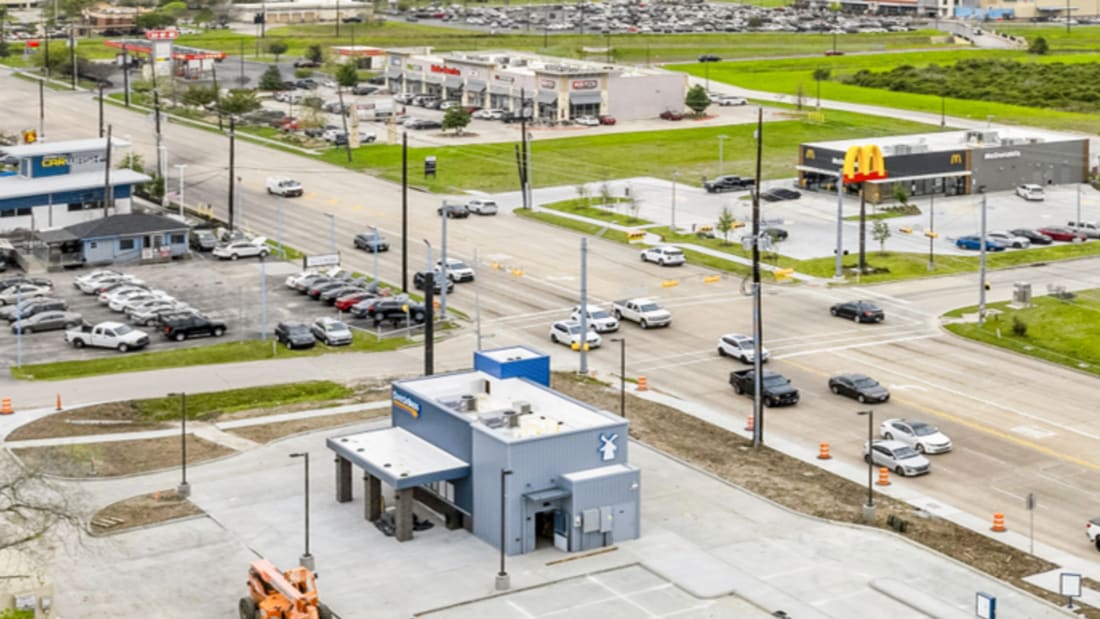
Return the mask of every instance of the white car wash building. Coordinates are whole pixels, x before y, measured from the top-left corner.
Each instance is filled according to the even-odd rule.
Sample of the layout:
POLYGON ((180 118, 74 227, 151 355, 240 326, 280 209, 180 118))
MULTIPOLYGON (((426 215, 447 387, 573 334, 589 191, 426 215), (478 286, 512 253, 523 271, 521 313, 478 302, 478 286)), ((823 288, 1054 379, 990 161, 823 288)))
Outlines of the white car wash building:
POLYGON ((530 348, 519 346, 475 352, 473 370, 401 380, 392 384, 391 427, 326 439, 328 447, 336 453, 336 501, 352 502, 352 467, 364 471, 365 517, 372 522, 383 518, 381 483, 394 489, 393 531, 398 541, 412 540, 414 502, 443 516, 449 529, 465 528, 498 549, 503 535, 507 554, 526 553, 550 544, 564 552, 586 551, 637 538, 640 534, 640 470, 628 462, 628 421, 550 390, 550 357, 530 348))
POLYGON ((571 120, 581 116, 610 116, 620 120, 655 118, 665 111, 682 111, 688 86, 687 75, 654 68, 630 67, 596 62, 544 57, 512 51, 488 52, 451 52, 444 54, 427 54, 388 49, 385 74, 389 89, 394 92, 431 95, 466 106, 501 109, 517 113, 522 109, 521 96, 525 99, 533 117, 553 121, 571 120))

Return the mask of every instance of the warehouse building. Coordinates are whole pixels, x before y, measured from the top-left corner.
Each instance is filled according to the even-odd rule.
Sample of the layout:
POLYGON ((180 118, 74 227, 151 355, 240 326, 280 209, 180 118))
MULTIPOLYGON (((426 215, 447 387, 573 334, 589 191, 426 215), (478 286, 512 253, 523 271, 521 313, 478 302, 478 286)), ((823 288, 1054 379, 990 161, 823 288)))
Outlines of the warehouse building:
POLYGON ((990 129, 957 131, 801 144, 797 166, 799 186, 812 191, 835 191, 837 178, 849 148, 878 146, 882 153, 886 172, 885 178, 866 182, 865 198, 874 203, 892 200, 897 186, 903 188, 909 196, 943 195, 947 196, 1009 190, 1021 184, 1054 185, 1086 182, 1090 159, 1088 138, 1032 128, 999 127, 990 129))
POLYGON ((473 370, 401 380, 392 384, 391 427, 330 438, 326 445, 336 453, 336 501, 352 501, 352 467, 364 471, 365 519, 375 521, 390 517, 382 512, 382 482, 394 490, 393 530, 398 541, 412 540, 414 502, 443 516, 449 529, 464 528, 498 549, 503 537, 505 553, 520 554, 551 545, 565 552, 585 551, 636 538, 640 535, 640 470, 628 463, 628 421, 550 390, 550 363, 549 356, 522 346, 475 352, 473 370))
POLYGON ((526 100, 529 113, 541 120, 558 122, 584 116, 611 116, 619 120, 654 118, 666 110, 682 111, 688 86, 687 75, 658 69, 620 66, 594 62, 543 57, 510 51, 470 53, 454 52, 437 55, 389 49, 385 75, 390 90, 395 92, 431 95, 466 106, 500 109, 517 113, 523 108, 521 97, 526 100))
MULTIPOLYGON (((107 175, 107 141, 105 137, 71 141, 43 142, 1 148, 3 155, 14 169, 12 174, 0 176, 0 233, 22 228, 35 231, 60 228, 111 215, 129 213, 131 209, 130 198, 134 186, 151 180, 149 176, 129 169, 112 169, 107 175), (104 196, 108 198, 108 208, 104 208, 104 196)), ((112 150, 117 162, 121 148, 130 148, 130 143, 112 137, 112 150)))

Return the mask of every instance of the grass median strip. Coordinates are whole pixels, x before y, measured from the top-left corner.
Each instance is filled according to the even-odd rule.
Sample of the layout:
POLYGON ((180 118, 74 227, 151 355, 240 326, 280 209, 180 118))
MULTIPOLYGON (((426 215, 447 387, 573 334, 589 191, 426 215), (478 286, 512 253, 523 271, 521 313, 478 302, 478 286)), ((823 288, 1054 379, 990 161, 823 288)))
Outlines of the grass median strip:
MULTIPOLYGON (((946 325, 947 329, 956 334, 970 339, 1094 374, 1100 375, 1100 314, 1100 290, 1094 289, 1060 296, 1033 296, 1031 307, 1020 309, 1009 308, 1007 302, 991 303, 986 307, 1000 312, 989 316, 981 327, 975 322, 954 323, 946 325)), ((951 311, 948 316, 959 316, 977 313, 977 305, 951 311)))
POLYGON ((289 350, 272 340, 250 340, 144 353, 114 354, 91 360, 68 361, 12 367, 11 371, 14 378, 33 380, 62 380, 90 376, 193 366, 312 356, 329 353, 393 351, 409 344, 403 337, 390 337, 377 341, 373 335, 360 331, 354 331, 353 344, 342 347, 328 347, 319 343, 314 348, 303 350, 289 350))

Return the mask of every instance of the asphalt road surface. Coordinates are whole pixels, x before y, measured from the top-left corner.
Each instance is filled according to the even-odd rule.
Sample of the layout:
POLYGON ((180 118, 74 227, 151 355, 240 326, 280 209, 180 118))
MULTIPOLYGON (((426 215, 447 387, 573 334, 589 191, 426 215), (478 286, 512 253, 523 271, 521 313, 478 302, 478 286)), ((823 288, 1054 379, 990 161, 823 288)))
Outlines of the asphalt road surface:
MULTIPOLYGON (((866 406, 828 393, 826 377, 841 371, 863 371, 890 387, 894 395, 889 404, 876 406, 876 422, 887 417, 922 418, 939 424, 954 440, 955 452, 933 457, 933 474, 911 480, 894 480, 933 498, 932 511, 957 508, 984 518, 1003 511, 1012 527, 1028 522, 1023 499, 1031 491, 1040 498, 1035 517, 1035 538, 1083 557, 1096 557, 1081 531, 1084 520, 1097 515, 1093 499, 1100 490, 1100 435, 1092 422, 1097 378, 959 340, 938 328, 938 315, 948 309, 977 302, 977 274, 859 288, 797 285, 767 287, 764 302, 765 343, 774 354, 769 368, 787 374, 804 393, 796 407, 767 410, 765 431, 812 445, 828 440, 835 457, 858 463, 867 431, 866 418, 854 414, 866 406), (883 305, 888 319, 880 325, 860 325, 828 316, 829 305, 862 296, 883 305)), ((627 322, 619 333, 629 339, 627 376, 645 375, 653 388, 719 408, 742 420, 751 412, 750 400, 734 395, 727 383, 727 373, 741 364, 716 356, 715 339, 724 332, 751 332, 751 306, 737 277, 704 284, 709 271, 689 265, 673 270, 639 262, 635 248, 592 238, 588 260, 588 290, 594 303, 632 295, 655 295, 674 312, 671 328, 644 331, 627 322), (680 284, 664 289, 661 283, 674 276, 680 284)), ((580 278, 580 236, 502 214, 448 222, 448 254, 470 260, 478 250, 481 319, 487 347, 523 342, 552 351, 558 364, 574 353, 548 342, 547 327, 577 301, 580 278)), ((330 252, 330 217, 335 224, 335 241, 348 266, 370 273, 372 256, 350 250, 351 236, 375 224, 391 239, 394 249, 379 260, 382 278, 400 282, 400 191, 391 183, 241 141, 237 146, 237 172, 243 179, 243 208, 238 220, 246 229, 275 238, 279 228, 279 200, 265 194, 264 179, 271 174, 291 175, 305 183, 306 196, 282 201, 282 239, 310 253, 330 252)), ((223 215, 227 178, 226 137, 172 124, 165 134, 171 164, 187 162, 188 197, 211 203, 223 215)), ((1078 289, 1100 285, 1096 259, 993 273, 990 300, 1007 299, 1013 281, 1028 280, 1039 294, 1048 282, 1078 289)), ((51 140, 87 137, 97 108, 89 93, 49 93, 47 134, 51 140)), ((426 264, 425 237, 440 251, 440 221, 435 212, 443 197, 409 192, 410 273, 426 264)), ((148 162, 155 161, 153 125, 142 115, 109 107, 107 114, 116 135, 129 137, 148 162)), ((38 94, 32 83, 8 78, 0 102, 10 112, 12 129, 36 124, 36 109, 24 104, 38 94)), ((618 347, 610 345, 589 355, 590 366, 605 374, 618 370, 618 347)), ((468 283, 449 296, 449 304, 474 316, 474 291, 468 283)))

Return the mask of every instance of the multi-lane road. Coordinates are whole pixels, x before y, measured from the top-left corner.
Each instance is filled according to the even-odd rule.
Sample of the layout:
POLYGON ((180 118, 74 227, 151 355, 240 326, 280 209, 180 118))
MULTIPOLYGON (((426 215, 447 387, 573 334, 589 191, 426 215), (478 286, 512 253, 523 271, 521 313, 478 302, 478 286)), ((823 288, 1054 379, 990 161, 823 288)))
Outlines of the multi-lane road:
MULTIPOLYGON (((771 369, 787 374, 802 391, 802 401, 793 408, 767 410, 767 432, 809 445, 828 440, 836 457, 857 463, 866 432, 866 418, 854 415, 862 406, 827 392, 826 377, 841 371, 864 371, 892 389, 891 402, 876 407, 876 417, 919 417, 939 424, 954 440, 955 452, 933 458, 933 474, 902 482, 931 498, 984 518, 1005 511, 1010 523, 1025 523, 1024 496, 1033 491, 1040 499, 1035 521, 1036 539, 1084 557, 1096 558, 1083 536, 1083 521, 1100 510, 1093 500, 1100 490, 1100 430, 1091 419, 1096 378, 960 340, 939 328, 940 313, 975 301, 976 274, 853 288, 816 285, 776 285, 766 289, 764 300, 765 343, 772 351, 771 369), (831 303, 859 297, 871 299, 886 308, 887 320, 880 325, 860 325, 828 316, 831 303)), ((644 331, 627 322, 621 331, 629 340, 628 376, 644 375, 658 389, 743 419, 751 413, 750 399, 732 395, 727 372, 742 365, 717 356, 714 344, 725 331, 751 332, 751 305, 734 276, 705 284, 709 271, 691 265, 671 270, 640 262, 635 249, 596 238, 589 241, 588 290, 595 303, 643 293, 659 297, 675 314, 671 328, 644 331), (661 288, 672 272, 680 285, 661 288)), ((548 342, 547 327, 577 302, 580 279, 580 236, 505 214, 452 221, 448 226, 448 252, 469 261, 477 249, 482 330, 488 347, 522 341, 552 351, 558 367, 574 367, 576 354, 548 342)), ((238 140, 237 172, 243 179, 243 208, 237 219, 246 229, 274 238, 279 228, 279 200, 265 194, 264 179, 273 174, 294 176, 306 185, 305 197, 281 201, 283 241, 313 254, 329 252, 329 212, 335 219, 337 245, 348 265, 370 273, 372 257, 349 249, 352 235, 376 224, 390 238, 394 250, 380 257, 382 278, 400 282, 400 189, 389 182, 238 140)), ((223 217, 228 174, 227 138, 213 133, 171 124, 164 133, 171 164, 187 163, 187 201, 210 202, 223 217)), ((1095 259, 994 273, 992 299, 1007 297, 1013 280, 1029 281, 1039 294, 1048 282, 1079 289, 1100 285, 1095 259)), ((49 93, 47 134, 51 140, 89 137, 97 107, 88 93, 49 93)), ((439 196, 409 192, 410 274, 426 264, 425 239, 440 246, 439 196)), ((143 115, 109 107, 106 113, 116 135, 128 137, 147 162, 155 161, 153 126, 143 115)), ((6 77, 0 105, 10 112, 9 129, 36 125, 36 108, 24 104, 37 94, 33 84, 6 77)), ((602 373, 618 372, 618 350, 611 346, 589 354, 590 364, 602 373)), ((467 283, 450 296, 448 304, 474 315, 474 290, 467 283)))

